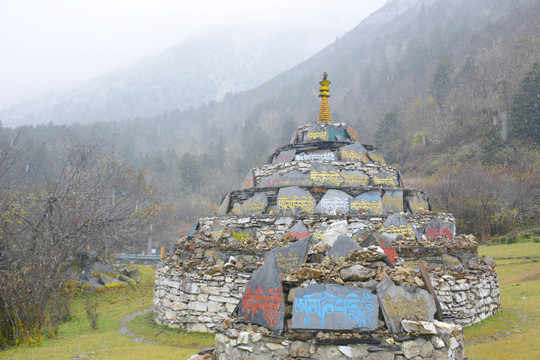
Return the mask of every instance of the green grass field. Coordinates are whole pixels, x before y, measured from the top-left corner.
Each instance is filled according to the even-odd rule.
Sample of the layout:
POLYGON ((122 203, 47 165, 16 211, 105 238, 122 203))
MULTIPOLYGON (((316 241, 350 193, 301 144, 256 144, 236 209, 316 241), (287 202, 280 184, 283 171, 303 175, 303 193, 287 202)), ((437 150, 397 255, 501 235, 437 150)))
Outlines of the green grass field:
MULTIPOLYGON (((189 333, 176 329, 170 329, 154 324, 151 312, 135 318, 129 324, 129 330, 138 337, 157 344, 145 344, 133 341, 131 337, 119 334, 120 322, 123 317, 138 311, 150 308, 152 304, 154 271, 150 268, 140 266, 141 282, 134 287, 110 289, 94 294, 94 301, 98 301, 98 330, 92 330, 85 311, 86 298, 78 295, 73 304, 73 319, 61 325, 57 338, 44 338, 39 344, 30 346, 23 345, 0 351, 0 359, 72 359, 78 356, 78 359, 165 359, 183 360, 198 352, 199 349, 212 346, 214 342, 212 334, 189 333)), ((479 254, 495 257, 502 293, 502 310, 494 316, 481 323, 465 328, 466 354, 471 360, 482 359, 540 359, 540 244, 531 242, 490 246, 482 245, 479 250, 479 254)))
POLYGON ((524 359, 540 359, 540 243, 529 242, 503 245, 480 246, 479 254, 493 257, 497 263, 496 269, 499 277, 502 296, 502 310, 497 314, 481 323, 465 328, 466 354, 471 359, 511 359, 515 360, 524 359))

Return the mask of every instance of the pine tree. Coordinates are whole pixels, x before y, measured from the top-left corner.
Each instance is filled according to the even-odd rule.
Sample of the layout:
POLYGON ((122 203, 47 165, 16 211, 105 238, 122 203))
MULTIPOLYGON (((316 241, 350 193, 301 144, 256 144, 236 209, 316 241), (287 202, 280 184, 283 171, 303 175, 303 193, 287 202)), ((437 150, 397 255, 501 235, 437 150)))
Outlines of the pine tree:
POLYGON ((510 137, 531 140, 540 145, 540 63, 534 63, 530 71, 523 78, 517 91, 514 95, 511 105, 509 115, 510 137))

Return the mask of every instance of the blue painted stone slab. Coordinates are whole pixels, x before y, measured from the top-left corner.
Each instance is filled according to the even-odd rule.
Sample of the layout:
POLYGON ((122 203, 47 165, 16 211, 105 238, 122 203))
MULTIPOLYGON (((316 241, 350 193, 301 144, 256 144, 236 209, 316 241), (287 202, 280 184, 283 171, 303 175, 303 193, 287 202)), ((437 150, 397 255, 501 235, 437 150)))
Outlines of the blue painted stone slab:
POLYGON ((378 304, 377 297, 368 289, 349 286, 315 284, 311 284, 304 288, 298 288, 295 292, 294 297, 293 312, 291 328, 295 330, 349 330, 359 332, 372 331, 376 330, 378 323, 378 304))

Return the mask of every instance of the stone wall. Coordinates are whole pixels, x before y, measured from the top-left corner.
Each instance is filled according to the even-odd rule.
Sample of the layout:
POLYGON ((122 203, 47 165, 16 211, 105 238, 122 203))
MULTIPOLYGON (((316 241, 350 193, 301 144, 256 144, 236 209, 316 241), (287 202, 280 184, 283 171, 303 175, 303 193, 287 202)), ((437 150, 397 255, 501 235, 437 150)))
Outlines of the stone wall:
POLYGON ((348 343, 346 339, 340 344, 325 344, 325 338, 316 338, 308 340, 295 340, 276 337, 264 336, 252 326, 248 325, 241 330, 231 329, 224 333, 217 333, 216 338, 216 360, 224 360, 245 359, 256 360, 297 358, 302 359, 337 360, 360 359, 376 360, 435 359, 466 359, 465 354, 462 331, 459 327, 454 327, 444 324, 445 329, 437 328, 437 335, 407 336, 396 340, 392 337, 377 339, 371 344, 360 343, 360 344, 348 343))
POLYGON ((214 327, 225 319, 229 318, 242 296, 245 286, 252 274, 250 273, 236 272, 226 275, 202 270, 189 272, 184 272, 176 267, 161 263, 156 272, 154 295, 154 318, 157 323, 174 328, 182 328, 189 331, 214 332, 214 327))
POLYGON ((470 325, 484 320, 498 311, 501 303, 500 291, 496 272, 491 269, 480 270, 470 270, 465 274, 445 274, 440 276, 435 273, 431 274, 430 278, 438 299, 441 304, 443 312, 454 316, 453 322, 463 325, 470 325))

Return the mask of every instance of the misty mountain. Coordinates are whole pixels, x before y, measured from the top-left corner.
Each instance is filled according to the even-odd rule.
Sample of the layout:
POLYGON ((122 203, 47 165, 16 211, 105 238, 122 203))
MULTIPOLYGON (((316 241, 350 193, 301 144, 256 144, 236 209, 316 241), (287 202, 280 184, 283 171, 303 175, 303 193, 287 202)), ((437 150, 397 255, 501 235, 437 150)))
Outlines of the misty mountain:
POLYGON ((6 125, 38 124, 52 122, 56 124, 84 123, 125 119, 141 116, 156 115, 168 110, 195 107, 210 101, 221 101, 226 94, 247 90, 257 86, 315 53, 328 41, 323 34, 295 35, 285 29, 281 32, 251 31, 235 26, 211 28, 197 33, 179 45, 160 54, 106 74, 73 89, 52 91, 7 109, 0 111, 0 120, 6 125))

